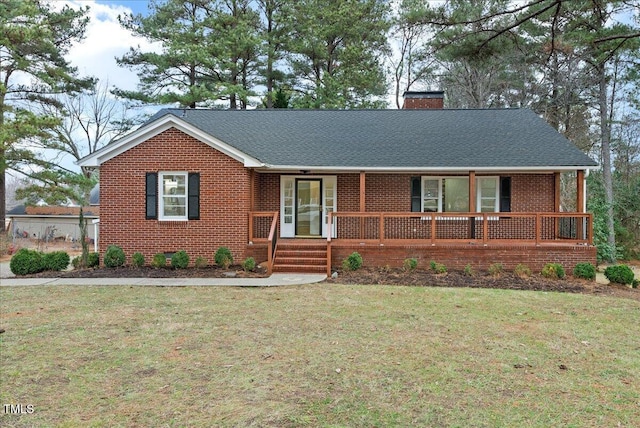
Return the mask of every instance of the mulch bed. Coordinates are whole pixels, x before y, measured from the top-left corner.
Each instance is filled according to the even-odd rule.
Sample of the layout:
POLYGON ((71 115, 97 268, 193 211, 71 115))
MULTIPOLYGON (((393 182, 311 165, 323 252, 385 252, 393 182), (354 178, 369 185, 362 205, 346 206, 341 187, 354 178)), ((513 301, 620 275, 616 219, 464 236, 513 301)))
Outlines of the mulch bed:
MULTIPOLYGON (((604 285, 589 281, 575 279, 570 277, 561 280, 547 279, 537 273, 525 278, 506 271, 498 276, 493 276, 486 273, 478 273, 472 276, 455 271, 444 274, 437 274, 429 270, 417 269, 409 273, 402 269, 374 268, 363 268, 356 271, 339 271, 337 278, 329 278, 324 282, 339 284, 369 284, 411 286, 454 287, 482 288, 579 293, 602 295, 628 298, 640 300, 640 290, 614 284, 604 285)), ((58 272, 43 272, 32 277, 98 278, 259 278, 266 277, 266 271, 261 265, 252 272, 246 272, 239 266, 232 266, 227 270, 214 266, 199 268, 178 269, 166 268, 155 268, 146 266, 138 268, 131 267, 87 269, 58 272)))
POLYGON ((374 284, 439 287, 460 287, 523 290, 553 292, 566 292, 614 296, 640 300, 640 289, 632 289, 624 285, 612 284, 605 285, 594 282, 569 277, 560 280, 546 278, 538 274, 534 274, 528 277, 521 277, 510 272, 505 272, 497 276, 493 276, 486 273, 477 273, 471 276, 455 271, 444 274, 437 274, 432 271, 417 269, 411 272, 407 272, 401 269, 385 269, 363 268, 356 271, 350 271, 338 272, 338 278, 328 278, 326 282, 346 284, 374 284))

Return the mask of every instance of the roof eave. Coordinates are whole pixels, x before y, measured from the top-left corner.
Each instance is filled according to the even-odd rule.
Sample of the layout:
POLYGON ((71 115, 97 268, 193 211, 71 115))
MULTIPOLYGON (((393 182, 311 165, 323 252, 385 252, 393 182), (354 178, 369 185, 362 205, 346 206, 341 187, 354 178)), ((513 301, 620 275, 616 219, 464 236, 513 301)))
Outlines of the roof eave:
POLYGON ((540 173, 543 172, 567 172, 579 170, 593 170, 599 167, 595 165, 542 166, 502 166, 480 167, 475 166, 467 167, 380 167, 354 166, 345 166, 341 167, 331 166, 289 165, 265 165, 261 168, 257 168, 259 171, 268 172, 332 172, 336 173, 341 172, 362 172, 360 171, 375 173, 467 173, 470 171, 491 173, 500 172, 525 173, 530 172, 540 173))
POLYGON ((257 159, 221 141, 191 124, 170 113, 134 131, 120 140, 110 144, 95 152, 77 161, 76 164, 81 167, 88 167, 99 168, 101 164, 119 155, 145 141, 171 128, 175 128, 196 139, 220 151, 241 163, 246 167, 255 168, 263 167, 265 165, 257 159))

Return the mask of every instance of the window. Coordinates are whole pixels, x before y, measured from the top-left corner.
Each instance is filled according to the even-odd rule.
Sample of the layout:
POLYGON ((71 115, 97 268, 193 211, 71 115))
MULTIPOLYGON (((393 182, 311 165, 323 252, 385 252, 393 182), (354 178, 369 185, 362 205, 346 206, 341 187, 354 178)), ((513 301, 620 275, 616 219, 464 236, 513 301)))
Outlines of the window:
POLYGON ((478 177, 476 180, 477 197, 476 208, 478 212, 498 212, 499 210, 498 204, 499 200, 499 192, 498 177, 478 177))
POLYGON ((422 184, 422 212, 468 212, 469 208, 468 177, 449 177, 443 178, 423 177, 422 184))
MULTIPOLYGON (((418 177, 411 177, 411 212, 469 212, 469 177, 433 177, 425 176, 419 182, 418 177), (420 195, 419 205, 416 200, 417 193, 420 195)), ((489 212, 510 211, 510 177, 483 177, 476 177, 476 212, 489 212)))
POLYGON ((158 173, 147 173, 146 184, 146 219, 155 219, 176 221, 187 220, 195 220, 199 219, 199 173, 175 172, 160 172, 158 173))

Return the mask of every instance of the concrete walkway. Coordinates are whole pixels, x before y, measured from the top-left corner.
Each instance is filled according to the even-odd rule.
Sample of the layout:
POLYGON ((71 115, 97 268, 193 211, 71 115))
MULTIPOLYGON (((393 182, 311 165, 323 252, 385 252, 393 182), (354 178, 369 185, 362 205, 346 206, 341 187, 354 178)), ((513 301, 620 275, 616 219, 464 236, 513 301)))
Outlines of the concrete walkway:
POLYGON ((1 262, 0 267, 0 286, 64 286, 68 285, 81 286, 108 286, 112 285, 129 286, 158 286, 162 287, 177 286, 220 286, 243 287, 266 287, 309 284, 323 281, 327 276, 323 274, 307 274, 287 273, 273 274, 267 278, 17 278, 11 273, 8 262, 1 262))

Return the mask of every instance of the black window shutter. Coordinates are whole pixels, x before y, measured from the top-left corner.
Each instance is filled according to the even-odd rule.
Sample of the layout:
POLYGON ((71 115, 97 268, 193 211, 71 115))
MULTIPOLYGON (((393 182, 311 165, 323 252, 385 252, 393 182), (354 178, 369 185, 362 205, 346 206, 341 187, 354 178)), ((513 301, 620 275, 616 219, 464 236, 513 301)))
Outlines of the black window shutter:
POLYGON ((420 212, 421 210, 421 177, 411 177, 411 212, 420 212))
POLYGON ((200 198, 199 196, 200 192, 200 173, 189 173, 188 178, 188 220, 199 220, 199 212, 200 198))
POLYGON ((154 172, 147 172, 146 175, 146 219, 157 219, 158 195, 157 189, 158 183, 158 174, 154 172))
POLYGON ((500 212, 511 212, 511 177, 500 177, 500 212))

